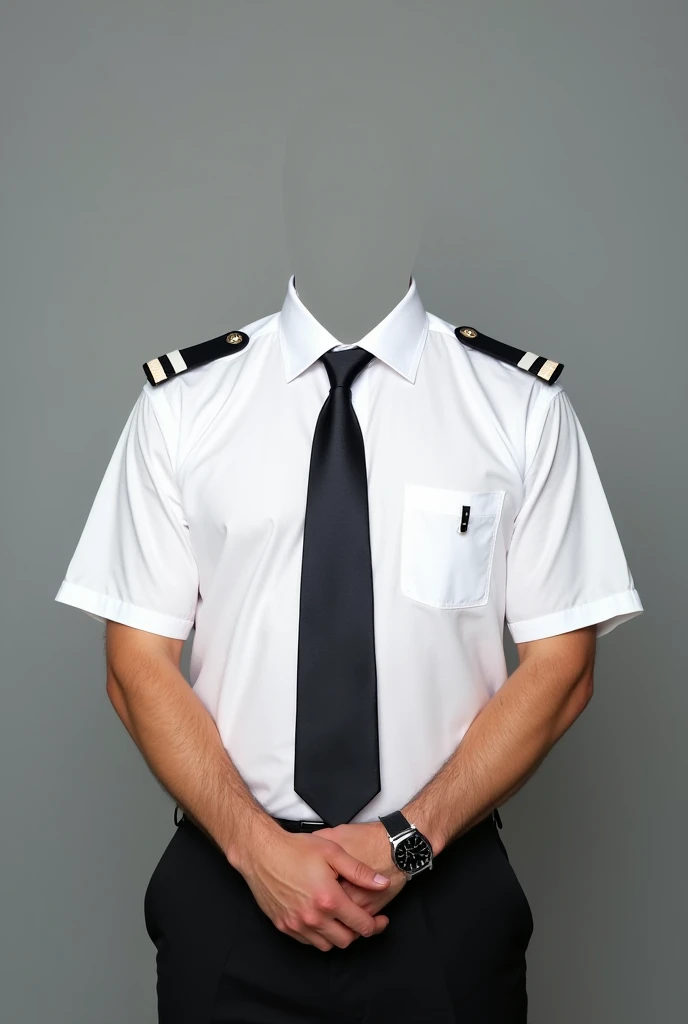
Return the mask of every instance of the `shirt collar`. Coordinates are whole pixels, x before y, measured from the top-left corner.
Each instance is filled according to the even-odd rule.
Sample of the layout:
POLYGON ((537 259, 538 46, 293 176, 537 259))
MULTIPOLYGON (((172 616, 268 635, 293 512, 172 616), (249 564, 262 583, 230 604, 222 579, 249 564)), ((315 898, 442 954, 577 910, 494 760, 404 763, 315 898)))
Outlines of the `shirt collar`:
MULTIPOLYGON (((415 280, 411 277, 409 288, 398 304, 365 336, 356 343, 403 375, 410 383, 414 381, 428 330, 428 317, 419 296, 415 280)), ((291 381, 330 349, 341 343, 316 320, 299 297, 295 287, 295 276, 291 275, 287 291, 279 317, 280 338, 287 382, 291 381)))

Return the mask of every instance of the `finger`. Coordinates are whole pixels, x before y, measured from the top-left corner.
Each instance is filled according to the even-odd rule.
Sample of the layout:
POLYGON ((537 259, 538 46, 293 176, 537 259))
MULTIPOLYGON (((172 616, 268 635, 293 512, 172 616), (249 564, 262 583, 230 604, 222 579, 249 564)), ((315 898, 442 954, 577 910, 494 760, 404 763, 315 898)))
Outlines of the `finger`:
POLYGON ((368 937, 376 933, 378 929, 374 916, 368 911, 354 902, 341 889, 332 916, 361 936, 368 937))
POLYGON ((356 939, 360 937, 359 933, 343 924, 339 920, 332 918, 325 918, 322 923, 317 929, 321 936, 334 946, 342 949, 346 948, 356 939))
MULTIPOLYGON (((312 931, 316 932, 330 944, 345 949, 353 940, 361 934, 356 928, 351 928, 341 918, 338 908, 340 900, 350 902, 336 884, 333 892, 321 896, 317 901, 317 905, 302 912, 298 931, 302 934, 312 931)), ((375 920, 367 912, 363 912, 365 919, 362 925, 367 934, 374 934, 376 929, 375 920)))
POLYGON ((315 930, 304 926, 303 932, 298 932, 288 929, 283 932, 301 943, 307 945, 312 945, 323 951, 327 951, 332 948, 332 943, 328 941, 325 937, 315 930))
POLYGON ((349 881, 359 886, 379 891, 386 889, 390 883, 390 878, 385 875, 378 873, 371 867, 362 861, 352 856, 341 847, 333 843, 325 852, 325 856, 332 867, 336 869, 338 873, 349 881))
MULTIPOLYGON (((375 935, 380 934, 387 926, 389 922, 389 918, 378 916, 374 917, 375 927, 374 931, 370 934, 375 935)), ((354 936, 355 939, 372 937, 362 935, 359 933, 355 933, 354 936)))
MULTIPOLYGON (((371 895, 365 895, 370 891, 351 886, 344 878, 339 885, 338 899, 336 909, 332 910, 331 916, 335 917, 364 937, 381 932, 387 925, 389 920, 386 915, 376 913, 382 908, 376 905, 375 897, 371 895), (372 931, 370 925, 372 919, 372 931)), ((331 901, 321 897, 319 904, 320 910, 328 910, 331 906, 331 901)))
MULTIPOLYGON (((280 930, 301 941, 305 939, 325 951, 335 945, 344 949, 359 934, 338 920, 336 912, 337 893, 336 891, 320 897, 318 905, 302 909, 299 913, 292 915, 278 926, 280 930)), ((372 930, 375 931, 375 923, 371 917, 372 930)), ((335 882, 335 889, 339 888, 335 882)))
POLYGON ((356 904, 371 914, 375 915, 379 902, 372 893, 368 890, 361 889, 350 883, 345 879, 340 879, 339 883, 342 889, 349 897, 356 904))
MULTIPOLYGON (((355 940, 361 937, 360 933, 353 930, 334 918, 323 918, 320 924, 309 927, 304 925, 300 933, 319 948, 325 950, 335 946, 342 949, 346 948, 355 940)), ((371 934, 375 934, 379 930, 377 925, 371 934)))
MULTIPOLYGON (((284 932, 303 944, 312 944, 324 952, 334 947, 345 948, 361 935, 334 919, 324 919, 320 927, 303 925, 299 931, 287 928, 284 932)), ((376 915, 374 919, 375 923, 375 930, 373 934, 378 934, 389 924, 389 918, 385 915, 376 915)))
MULTIPOLYGON (((289 933, 305 945, 313 945, 325 952, 335 946, 344 949, 351 944, 354 940, 363 937, 342 925, 342 931, 336 936, 331 929, 326 930, 329 934, 325 935, 312 928, 307 928, 304 924, 304 929, 302 933, 293 932, 289 933)), ((384 914, 379 914, 375 920, 377 928, 374 934, 378 935, 383 932, 389 923, 389 918, 385 918, 384 914)))
POLYGON ((375 930, 376 934, 382 931, 388 925, 389 919, 385 914, 376 913, 376 904, 375 897, 367 891, 350 884, 346 879, 342 879, 339 884, 345 894, 358 906, 372 915, 376 925, 375 930))

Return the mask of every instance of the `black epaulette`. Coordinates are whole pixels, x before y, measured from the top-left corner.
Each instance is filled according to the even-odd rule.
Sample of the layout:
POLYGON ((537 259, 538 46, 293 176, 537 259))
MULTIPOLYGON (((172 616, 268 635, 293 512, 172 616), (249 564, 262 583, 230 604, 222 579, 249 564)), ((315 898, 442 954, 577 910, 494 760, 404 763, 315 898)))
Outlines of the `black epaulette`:
POLYGON ((564 368, 564 364, 501 342, 480 333, 470 326, 456 327, 454 333, 461 342, 524 370, 551 385, 556 381, 564 368))
POLYGON ((241 331, 234 331, 199 344, 179 350, 175 350, 142 364, 150 385, 155 386, 175 376, 230 354, 234 354, 245 348, 249 341, 249 336, 241 331))

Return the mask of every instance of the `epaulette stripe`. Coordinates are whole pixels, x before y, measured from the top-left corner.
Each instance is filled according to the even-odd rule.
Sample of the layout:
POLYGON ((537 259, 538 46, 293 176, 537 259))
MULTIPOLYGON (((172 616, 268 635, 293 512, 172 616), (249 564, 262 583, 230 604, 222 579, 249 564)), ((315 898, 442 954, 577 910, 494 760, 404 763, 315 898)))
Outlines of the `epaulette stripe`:
POLYGON ((529 372, 534 375, 539 375, 539 372, 544 365, 547 361, 545 357, 539 355, 532 363, 528 369, 529 372))
POLYGON ((173 368, 175 373, 180 373, 189 368, 187 364, 178 349, 168 354, 168 358, 173 368))
POLYGON ((144 364, 144 370, 145 368, 152 384, 156 384, 161 382, 167 378, 158 358, 150 360, 148 364, 144 364))
POLYGON ((558 378, 564 368, 564 364, 501 342, 480 333, 470 326, 455 327, 455 335, 461 342, 519 368, 535 376, 549 384, 553 384, 558 378))
POLYGON ((537 354, 527 351, 523 356, 516 365, 526 370, 529 370, 533 363, 538 357, 537 354))
POLYGON ((554 383, 560 374, 563 368, 563 364, 553 360, 547 360, 538 373, 539 377, 551 383, 554 383))
POLYGON ((175 370, 168 356, 166 354, 159 357, 159 361, 162 368, 165 374, 166 378, 168 378, 175 375, 175 370))
POLYGON ((143 368, 150 383, 155 386, 172 377, 225 356, 237 353, 245 348, 250 339, 246 333, 239 331, 233 331, 205 342, 179 350, 174 350, 144 363, 143 368))

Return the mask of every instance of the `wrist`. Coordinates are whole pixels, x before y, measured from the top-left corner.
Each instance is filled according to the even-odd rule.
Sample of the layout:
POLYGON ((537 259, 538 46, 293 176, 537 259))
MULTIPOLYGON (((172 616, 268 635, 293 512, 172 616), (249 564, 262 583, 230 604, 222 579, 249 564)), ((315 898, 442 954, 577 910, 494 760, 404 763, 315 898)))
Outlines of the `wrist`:
POLYGON ((255 862, 259 850, 269 843, 279 839, 284 836, 284 830, 269 815, 259 812, 254 812, 248 817, 239 822, 235 821, 235 827, 225 843, 223 849, 227 860, 231 866, 244 875, 251 864, 255 862))
POLYGON ((446 839, 443 831, 438 823, 430 820, 429 816, 424 815, 422 809, 414 804, 409 804, 401 808, 402 813, 409 821, 414 823, 416 827, 427 839, 431 846, 434 858, 443 850, 446 845, 446 839))

